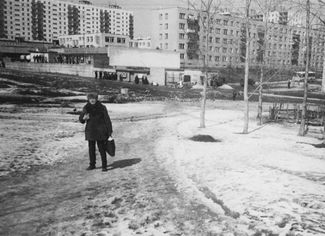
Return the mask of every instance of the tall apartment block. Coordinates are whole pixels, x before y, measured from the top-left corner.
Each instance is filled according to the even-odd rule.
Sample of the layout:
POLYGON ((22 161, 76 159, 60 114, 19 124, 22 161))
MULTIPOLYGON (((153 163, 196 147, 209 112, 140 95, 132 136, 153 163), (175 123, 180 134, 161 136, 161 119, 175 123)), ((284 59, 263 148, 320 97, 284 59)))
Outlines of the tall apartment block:
MULTIPOLYGON (((250 27, 249 38, 246 39, 245 24, 245 19, 240 17, 222 13, 214 15, 209 28, 203 25, 205 17, 203 13, 195 12, 185 8, 168 8, 154 11, 154 29, 152 37, 152 47, 164 50, 171 50, 180 52, 181 64, 183 68, 202 68, 203 64, 203 57, 207 53, 207 59, 208 67, 212 69, 218 67, 229 66, 243 66, 245 59, 246 41, 250 39, 250 63, 253 65, 259 65, 263 60, 269 67, 279 67, 304 66, 306 56, 305 29, 287 24, 269 23, 266 30, 264 22, 257 20, 251 20, 250 27)), ((321 69, 323 64, 324 50, 325 32, 320 30, 311 30, 309 48, 311 49, 309 54, 311 66, 316 69, 321 69)), ((286 15, 283 19, 284 22, 286 15)))
POLYGON ((71 3, 62 1, 50 0, 0 0, 0 39, 15 39, 19 38, 28 41, 44 41, 51 42, 58 39, 59 36, 66 35, 86 34, 95 33, 107 33, 128 36, 132 39, 134 34, 133 19, 133 12, 124 10, 117 6, 103 7, 95 6, 84 0, 77 3, 71 3))

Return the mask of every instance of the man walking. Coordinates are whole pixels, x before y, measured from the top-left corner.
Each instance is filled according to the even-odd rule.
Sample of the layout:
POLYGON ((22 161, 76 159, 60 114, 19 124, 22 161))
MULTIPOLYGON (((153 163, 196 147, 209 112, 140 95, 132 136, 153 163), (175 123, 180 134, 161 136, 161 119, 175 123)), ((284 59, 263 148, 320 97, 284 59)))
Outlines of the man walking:
POLYGON ((82 123, 86 123, 85 132, 85 138, 88 142, 89 152, 89 158, 90 162, 87 170, 92 170, 96 168, 96 155, 95 148, 96 143, 101 156, 102 166, 102 171, 107 171, 107 159, 105 146, 108 138, 110 137, 113 131, 111 121, 106 108, 102 103, 98 101, 98 93, 91 93, 87 95, 88 102, 83 108, 83 110, 79 117, 79 121, 82 123))

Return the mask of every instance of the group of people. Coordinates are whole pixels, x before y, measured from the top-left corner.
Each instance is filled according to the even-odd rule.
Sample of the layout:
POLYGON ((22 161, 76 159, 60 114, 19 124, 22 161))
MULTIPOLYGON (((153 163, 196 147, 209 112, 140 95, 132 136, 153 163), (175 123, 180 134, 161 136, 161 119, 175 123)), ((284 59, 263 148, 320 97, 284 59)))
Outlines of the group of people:
POLYGON ((47 58, 42 55, 34 55, 33 57, 33 61, 36 63, 48 63, 47 58))
MULTIPOLYGON (((112 80, 117 80, 118 78, 118 76, 116 72, 112 73, 105 71, 95 71, 95 79, 99 79, 112 80)), ((120 80, 123 80, 122 76, 120 74, 120 80)))
MULTIPOLYGON (((149 84, 149 82, 147 78, 147 76, 143 75, 145 76, 142 76, 141 80, 142 84, 147 85, 149 84)), ((139 84, 140 80, 138 76, 136 74, 135 78, 134 82, 136 83, 134 84, 139 84)))
MULTIPOLYGON (((55 63, 68 64, 75 64, 84 63, 85 60, 84 57, 80 56, 69 56, 59 55, 56 57, 54 57, 54 61, 55 63)), ((88 62, 87 62, 88 64, 90 63, 88 62)))

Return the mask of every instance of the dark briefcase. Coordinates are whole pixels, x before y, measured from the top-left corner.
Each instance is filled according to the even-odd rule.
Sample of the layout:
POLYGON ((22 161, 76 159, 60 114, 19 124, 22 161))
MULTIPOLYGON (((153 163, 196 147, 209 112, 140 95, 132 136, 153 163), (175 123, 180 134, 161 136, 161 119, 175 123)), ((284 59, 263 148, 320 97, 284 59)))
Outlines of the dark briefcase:
POLYGON ((115 155, 115 150, 116 148, 114 139, 110 140, 108 140, 107 139, 106 144, 105 148, 106 146, 106 151, 110 156, 114 157, 115 155))

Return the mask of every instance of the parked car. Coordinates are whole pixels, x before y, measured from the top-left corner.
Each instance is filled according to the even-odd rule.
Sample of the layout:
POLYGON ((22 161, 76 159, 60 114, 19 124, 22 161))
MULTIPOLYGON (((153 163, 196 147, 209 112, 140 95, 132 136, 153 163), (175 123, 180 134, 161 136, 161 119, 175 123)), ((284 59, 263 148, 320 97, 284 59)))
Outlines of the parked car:
MULTIPOLYGON (((304 81, 305 77, 305 74, 307 74, 303 71, 297 71, 299 72, 295 72, 294 76, 292 77, 292 81, 295 82, 300 82, 304 81)), ((311 82, 315 81, 316 77, 316 73, 311 71, 309 71, 308 74, 308 83, 309 81, 311 82)))
MULTIPOLYGON (((255 85, 255 80, 251 79, 248 79, 248 85, 252 85, 251 86, 255 85)), ((240 84, 243 88, 244 86, 244 79, 241 79, 240 82, 240 84)))

